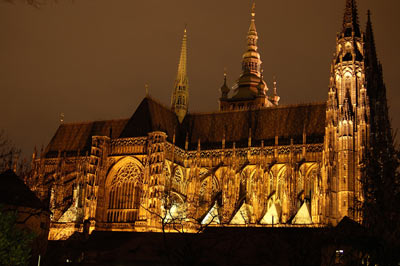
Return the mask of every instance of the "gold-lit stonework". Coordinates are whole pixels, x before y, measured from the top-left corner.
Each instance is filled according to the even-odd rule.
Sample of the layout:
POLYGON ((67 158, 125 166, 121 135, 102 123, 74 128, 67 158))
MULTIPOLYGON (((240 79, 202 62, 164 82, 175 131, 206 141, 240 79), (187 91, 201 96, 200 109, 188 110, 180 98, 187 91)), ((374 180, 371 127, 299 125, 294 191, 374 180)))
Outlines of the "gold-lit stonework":
POLYGON ((228 87, 226 74, 221 89, 220 110, 213 113, 188 113, 188 80, 186 72, 186 29, 184 33, 176 83, 172 95, 172 107, 166 107, 147 95, 130 119, 61 124, 50 143, 40 157, 34 156, 33 170, 41 185, 38 192, 43 199, 49 199, 52 212, 51 239, 66 239, 75 231, 94 230, 123 231, 174 231, 179 223, 179 230, 194 231, 203 226, 319 226, 336 225, 345 215, 359 222, 362 216, 358 208, 363 199, 360 180, 363 157, 368 146, 372 115, 388 115, 375 112, 371 103, 386 100, 374 92, 385 90, 380 72, 370 63, 377 61, 370 20, 365 35, 359 28, 355 0, 347 0, 343 28, 337 37, 335 57, 332 62, 328 100, 322 103, 279 106, 275 82, 272 96, 267 96, 268 89, 263 77, 257 45, 258 36, 255 25, 255 5, 252 11, 246 51, 243 56, 242 73, 237 83, 232 89, 228 87), (365 82, 372 79, 380 82, 365 82))

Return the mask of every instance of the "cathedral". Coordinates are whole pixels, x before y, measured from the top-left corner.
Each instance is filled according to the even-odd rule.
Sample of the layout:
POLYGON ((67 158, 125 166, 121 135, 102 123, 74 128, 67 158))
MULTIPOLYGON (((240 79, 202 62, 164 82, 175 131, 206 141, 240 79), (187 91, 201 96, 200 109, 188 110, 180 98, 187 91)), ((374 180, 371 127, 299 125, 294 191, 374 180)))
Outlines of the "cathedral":
POLYGON ((360 223, 363 217, 359 207, 363 200, 361 179, 363 162, 371 134, 378 130, 374 125, 377 116, 387 115, 386 95, 381 66, 377 58, 370 15, 365 30, 361 30, 358 18, 356 0, 347 0, 342 27, 337 35, 335 52, 332 60, 327 102, 292 105, 280 105, 275 81, 270 90, 263 78, 261 57, 258 51, 255 4, 252 8, 246 48, 242 58, 241 73, 233 87, 229 87, 225 78, 220 90, 219 111, 204 113, 192 113, 188 110, 189 100, 189 83, 187 73, 187 30, 184 31, 176 80, 172 90, 171 105, 167 107, 148 95, 143 99, 131 117, 126 119, 75 123, 62 123, 46 148, 39 153, 34 152, 32 161, 33 179, 37 181, 36 193, 47 202, 52 213, 49 239, 66 239, 75 232, 92 231, 120 231, 151 232, 182 230, 194 232, 206 226, 301 227, 322 227, 337 224, 345 215, 360 223))

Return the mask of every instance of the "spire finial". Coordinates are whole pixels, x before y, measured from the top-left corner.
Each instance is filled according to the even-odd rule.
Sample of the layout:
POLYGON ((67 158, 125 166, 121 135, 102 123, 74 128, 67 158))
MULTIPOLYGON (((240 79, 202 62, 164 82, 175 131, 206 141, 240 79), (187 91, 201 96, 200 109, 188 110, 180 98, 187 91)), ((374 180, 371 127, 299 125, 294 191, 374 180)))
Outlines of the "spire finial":
POLYGON ((255 11, 256 5, 255 0, 253 0, 251 12, 252 19, 254 20, 255 18, 255 11))
POLYGON ((253 2, 251 12, 251 20, 249 28, 247 35, 247 50, 243 55, 242 70, 242 74, 254 74, 260 77, 260 69, 261 63, 260 56, 257 50, 258 50, 257 42, 258 38, 258 34, 256 29, 255 18, 255 2, 253 2))
POLYGON ((255 24, 255 15, 256 15, 255 11, 256 5, 255 6, 255 1, 253 1, 251 9, 251 22, 248 35, 257 35, 255 24))
POLYGON ((149 87, 148 83, 145 83, 145 91, 147 97, 149 94, 149 87))
POLYGON ((227 72, 225 67, 224 69, 224 84, 226 87, 227 76, 227 72))

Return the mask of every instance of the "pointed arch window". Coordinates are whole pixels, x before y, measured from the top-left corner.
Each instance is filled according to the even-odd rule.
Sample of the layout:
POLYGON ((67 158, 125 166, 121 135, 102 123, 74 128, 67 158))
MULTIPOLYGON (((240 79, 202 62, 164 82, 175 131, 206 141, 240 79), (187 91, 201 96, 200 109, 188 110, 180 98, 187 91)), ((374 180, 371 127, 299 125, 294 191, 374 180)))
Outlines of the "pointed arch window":
POLYGON ((109 200, 108 205, 107 218, 108 222, 132 222, 138 219, 138 211, 140 204, 141 189, 139 183, 141 175, 141 170, 135 163, 131 162, 120 168, 114 177, 111 183, 111 188, 109 194, 109 200))
POLYGON ((345 88, 347 92, 347 90, 351 91, 352 84, 350 83, 352 83, 351 80, 351 76, 347 75, 346 74, 345 81, 345 88))

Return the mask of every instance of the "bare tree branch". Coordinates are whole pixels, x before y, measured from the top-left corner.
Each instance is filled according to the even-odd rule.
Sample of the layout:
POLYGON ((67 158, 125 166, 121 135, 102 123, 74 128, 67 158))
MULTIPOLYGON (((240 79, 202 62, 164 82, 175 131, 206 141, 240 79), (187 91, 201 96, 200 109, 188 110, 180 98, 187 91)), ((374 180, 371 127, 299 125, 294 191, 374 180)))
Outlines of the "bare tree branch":
POLYGON ((14 165, 16 168, 16 164, 19 159, 21 152, 20 150, 16 148, 12 141, 8 138, 4 130, 0 130, 0 172, 2 172, 8 169, 13 169, 14 165))

